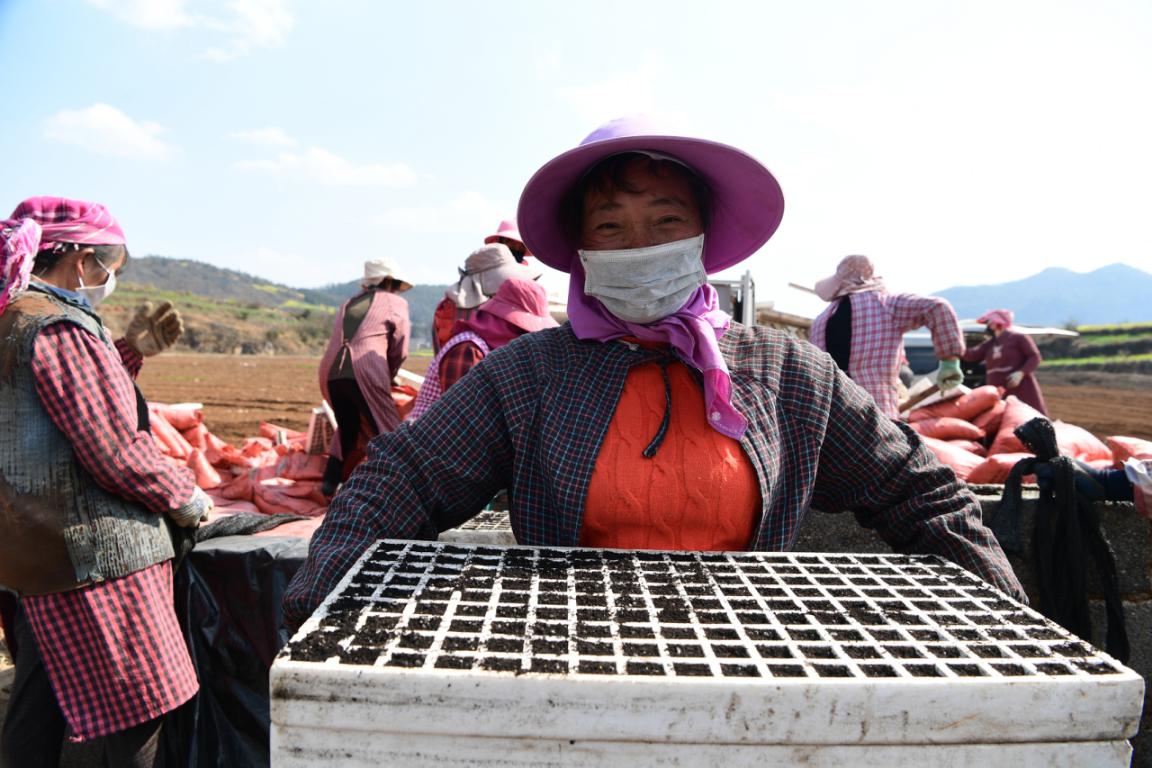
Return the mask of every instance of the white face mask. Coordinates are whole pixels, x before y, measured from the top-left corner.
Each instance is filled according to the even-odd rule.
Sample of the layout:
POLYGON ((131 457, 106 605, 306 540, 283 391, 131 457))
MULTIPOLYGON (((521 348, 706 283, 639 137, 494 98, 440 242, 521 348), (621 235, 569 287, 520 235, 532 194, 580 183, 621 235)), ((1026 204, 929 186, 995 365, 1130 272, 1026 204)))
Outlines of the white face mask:
POLYGON ((96 263, 108 274, 108 278, 104 284, 97 286, 89 287, 84 285, 82 277, 80 280, 80 285, 76 292, 85 297, 94 308, 111 295, 115 289, 116 285, 116 274, 105 267, 97 261, 96 263))
POLYGON ((578 250, 585 273, 584 294, 597 298, 616 317, 629 322, 650 323, 672 314, 686 303, 694 291, 704 283, 707 277, 702 262, 703 234, 696 237, 644 248, 600 251, 578 250))

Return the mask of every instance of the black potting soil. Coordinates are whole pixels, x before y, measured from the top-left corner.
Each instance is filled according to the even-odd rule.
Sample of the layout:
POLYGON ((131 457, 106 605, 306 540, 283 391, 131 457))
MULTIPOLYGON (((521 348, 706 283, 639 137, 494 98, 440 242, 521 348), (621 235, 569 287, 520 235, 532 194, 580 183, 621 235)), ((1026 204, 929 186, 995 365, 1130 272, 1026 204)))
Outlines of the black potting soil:
POLYGON ((566 674, 569 670, 569 666, 566 661, 559 659, 537 658, 531 659, 530 668, 530 672, 549 674, 566 674))
POLYGON ((515 638, 494 637, 489 639, 486 645, 487 650, 493 653, 500 654, 521 654, 524 649, 524 640, 515 638))
POLYGON ((567 641, 561 640, 545 640, 541 639, 532 641, 532 651, 534 656, 551 655, 565 655, 568 651, 568 645, 567 641))
POLYGON ((630 675, 665 675, 666 671, 662 665, 654 663, 630 661, 626 663, 626 673, 630 675))
POLYGON ((831 665, 815 665, 816 672, 821 677, 844 678, 853 676, 852 672, 847 666, 831 665))
POLYGON ((660 656, 660 650, 658 644, 625 642, 623 645, 623 652, 625 656, 636 658, 648 658, 660 656))
POLYGON ((938 631, 930 629, 909 630, 909 636, 916 640, 924 642, 928 642, 944 640, 944 636, 938 631))
POLYGON ((857 659, 871 659, 880 658, 880 653, 878 649, 869 645, 845 645, 842 650, 850 657, 857 659))
POLYGON ((483 547, 415 542, 380 542, 360 570, 284 653, 293 660, 389 668, 440 670, 450 674, 630 675, 681 678, 784 678, 971 677, 1116 674, 1122 670, 1056 626, 983 584, 966 572, 936 558, 889 555, 817 555, 642 552, 483 547))

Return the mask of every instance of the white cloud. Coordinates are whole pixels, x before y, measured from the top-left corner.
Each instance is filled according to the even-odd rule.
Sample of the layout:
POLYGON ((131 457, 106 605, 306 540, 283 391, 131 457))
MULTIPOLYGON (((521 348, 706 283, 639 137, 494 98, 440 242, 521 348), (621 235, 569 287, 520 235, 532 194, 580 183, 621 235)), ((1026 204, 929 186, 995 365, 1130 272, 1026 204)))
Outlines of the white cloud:
POLYGON ((158 124, 151 122, 138 122, 118 109, 106 104, 98 103, 86 109, 76 110, 63 110, 48 118, 45 125, 45 136, 50 139, 77 146, 94 153, 108 156, 153 159, 164 159, 172 153, 171 147, 157 137, 164 130, 158 124))
POLYGON ((261 145, 284 147, 295 147, 298 142, 276 126, 267 128, 248 131, 236 132, 229 134, 229 138, 241 140, 261 145))
POLYGON ((196 7, 206 9, 202 12, 192 13, 187 10, 188 0, 86 0, 89 4, 106 12, 123 22, 139 28, 153 30, 196 29, 210 30, 222 36, 224 41, 205 50, 202 55, 206 59, 221 61, 233 60, 248 54, 257 49, 282 45, 297 22, 286 0, 198 0, 196 7))
POLYGON ((385 164, 375 163, 357 165, 334 153, 318 147, 312 147, 300 152, 283 152, 274 160, 245 161, 237 165, 240 169, 266 172, 271 174, 296 176, 330 186, 356 186, 405 187, 416 182, 416 173, 404 163, 385 164))
POLYGON ((487 232, 507 215, 508 207, 473 191, 466 191, 459 196, 440 205, 391 208, 372 218, 371 224, 385 231, 421 234, 440 234, 452 232, 466 233, 487 232))
POLYGON ((145 29, 173 29, 191 26, 195 23, 194 18, 185 12, 186 0, 86 0, 89 4, 111 14, 122 22, 145 29))
POLYGON ((295 26, 295 17, 288 8, 286 0, 232 0, 228 5, 228 16, 223 19, 206 21, 205 25, 223 32, 229 37, 228 43, 221 47, 214 47, 204 52, 204 58, 219 61, 228 61, 250 53, 253 49, 280 46, 295 26))

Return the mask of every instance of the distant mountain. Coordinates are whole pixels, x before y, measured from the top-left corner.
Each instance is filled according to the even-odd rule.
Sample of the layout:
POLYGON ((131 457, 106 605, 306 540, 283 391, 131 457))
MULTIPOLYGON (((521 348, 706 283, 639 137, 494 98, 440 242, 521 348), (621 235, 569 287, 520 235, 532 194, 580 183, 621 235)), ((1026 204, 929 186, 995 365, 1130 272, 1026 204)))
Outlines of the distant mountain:
POLYGON ((234 301, 244 304, 254 304, 264 307, 275 307, 291 301, 327 304, 328 302, 310 302, 304 291, 264 280, 243 272, 217 267, 199 261, 151 256, 131 258, 121 280, 140 285, 148 285, 167 291, 185 292, 219 301, 234 301))
POLYGON ((961 318, 976 318, 989 309, 1006 308, 1013 310, 1017 321, 1023 324, 1053 326, 1107 324, 1152 320, 1152 274, 1118 262, 1087 273, 1079 273, 1063 268, 1050 268, 1026 279, 994 285, 962 286, 936 291, 932 294, 949 300, 961 318))
MULTIPOLYGON (((132 259, 122 281, 139 289, 149 286, 164 292, 186 293, 220 302, 234 302, 245 307, 294 310, 304 306, 337 307, 345 300, 359 292, 359 280, 309 289, 295 288, 265 280, 246 273, 222 268, 192 260, 146 256, 132 259)), ((430 330, 434 309, 449 285, 416 285, 402 296, 408 302, 413 331, 412 340, 415 345, 430 344, 430 330)))
MULTIPOLYGON (((331 325, 330 312, 359 290, 358 280, 307 289, 278 284, 244 273, 190 260, 148 256, 132 259, 122 279, 126 289, 113 297, 109 312, 119 303, 138 301, 142 298, 169 298, 194 320, 198 296, 213 303, 200 308, 199 335, 189 332, 188 346, 207 350, 256 349, 271 347, 282 352, 322 349, 331 325)), ((1047 269, 1027 279, 995 285, 951 287, 934 293, 950 300, 961 318, 976 318, 990 308, 1011 308, 1020 323, 1052 326, 1106 324, 1152 320, 1152 274, 1121 264, 1115 264, 1084 274, 1060 268, 1047 269)), ((417 285, 403 295, 409 304, 413 347, 431 346, 430 331, 433 312, 448 285, 417 285)), ((128 304, 118 309, 127 316, 128 304)))

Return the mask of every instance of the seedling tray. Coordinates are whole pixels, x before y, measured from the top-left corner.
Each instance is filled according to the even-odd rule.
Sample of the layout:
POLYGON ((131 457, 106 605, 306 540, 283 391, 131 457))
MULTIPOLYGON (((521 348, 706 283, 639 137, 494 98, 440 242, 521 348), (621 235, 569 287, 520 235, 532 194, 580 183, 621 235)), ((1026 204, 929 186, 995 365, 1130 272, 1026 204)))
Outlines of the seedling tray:
POLYGON ((1143 681, 1140 676, 952 563, 933 557, 844 554, 639 552, 384 541, 374 544, 279 656, 272 669, 273 752, 288 762, 341 754, 351 760, 437 765, 576 765, 631 757, 671 766, 718 758, 752 766, 762 759, 887 760, 902 764, 1051 764, 1054 759, 1123 764, 1141 712, 1143 681))

